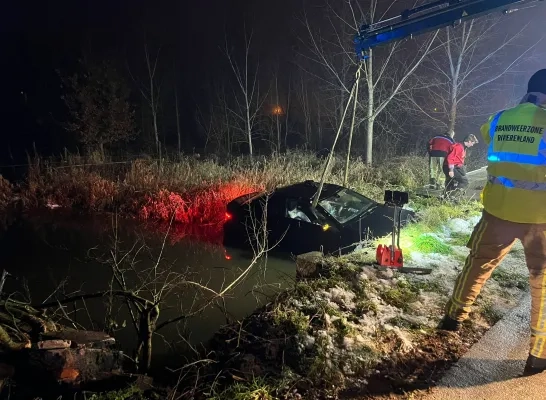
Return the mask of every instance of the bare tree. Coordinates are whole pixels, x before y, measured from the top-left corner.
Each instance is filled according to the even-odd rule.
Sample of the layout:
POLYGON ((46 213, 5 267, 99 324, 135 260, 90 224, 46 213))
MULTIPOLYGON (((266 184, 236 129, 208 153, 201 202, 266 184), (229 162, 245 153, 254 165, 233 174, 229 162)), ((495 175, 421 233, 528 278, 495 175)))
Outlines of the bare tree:
MULTIPOLYGON (((337 109, 342 116, 345 101, 351 90, 351 81, 347 78, 348 70, 356 70, 358 63, 352 45, 354 36, 359 30, 361 21, 370 25, 382 20, 390 12, 396 1, 381 1, 381 11, 378 8, 380 4, 379 0, 370 0, 368 10, 364 11, 355 0, 345 0, 342 6, 335 7, 328 3, 326 18, 330 26, 330 32, 326 34, 317 32, 306 17, 304 22, 308 35, 307 43, 311 53, 307 58, 323 69, 317 74, 313 68, 308 71, 320 79, 330 91, 338 91, 340 95, 337 109)), ((409 52, 402 42, 397 42, 376 50, 369 50, 363 65, 363 86, 357 111, 356 127, 366 120, 366 131, 365 142, 366 148, 365 161, 371 165, 373 158, 374 124, 377 118, 395 97, 400 94, 408 80, 431 51, 438 32, 423 36, 418 41, 412 42, 413 49, 409 52)))
POLYGON ((275 104, 274 108, 273 113, 275 117, 276 127, 276 142, 277 152, 280 152, 281 148, 281 127, 280 118, 283 113, 283 109, 280 104, 279 98, 278 77, 278 67, 275 76, 275 104))
POLYGON ((248 36, 245 29, 245 42, 242 66, 237 62, 232 50, 228 47, 227 38, 225 44, 224 51, 237 83, 237 90, 233 90, 235 94, 234 99, 236 104, 235 108, 230 107, 229 109, 237 121, 237 126, 245 135, 250 157, 252 158, 254 152, 253 141, 253 130, 260 110, 266 97, 260 94, 258 78, 259 62, 256 62, 255 68, 252 68, 251 63, 250 54, 252 38, 252 33, 248 36))
POLYGON ((291 79, 290 76, 287 82, 286 104, 285 111, 285 132, 284 139, 285 149, 288 149, 288 141, 287 143, 289 131, 290 130, 289 121, 291 102, 291 79))
POLYGON ((226 93, 225 84, 223 83, 215 86, 210 90, 211 94, 211 100, 207 110, 205 110, 197 105, 196 120, 205 136, 205 150, 211 144, 216 151, 220 151, 230 156, 232 152, 233 146, 240 139, 235 134, 235 130, 236 123, 235 118, 228 102, 228 97, 226 93))
POLYGON ((274 90, 270 93, 269 100, 270 105, 265 112, 262 112, 261 119, 269 133, 269 139, 271 143, 273 151, 281 152, 284 143, 284 148, 288 148, 289 117, 290 113, 291 89, 291 81, 290 76, 283 86, 283 82, 279 83, 279 69, 278 64, 272 73, 272 82, 271 86, 274 90))
POLYGON ((483 20, 473 20, 454 27, 450 26, 445 28, 438 37, 443 51, 436 52, 423 63, 425 73, 414 76, 415 82, 414 88, 421 89, 422 93, 416 97, 415 93, 407 93, 407 99, 411 102, 414 109, 449 130, 454 130, 459 115, 475 116, 492 112, 499 107, 504 107, 508 104, 493 104, 492 100, 484 102, 484 98, 493 99, 493 93, 486 94, 490 84, 497 82, 502 78, 511 73, 521 74, 521 66, 528 66, 532 53, 542 41, 544 36, 529 43, 529 38, 523 34, 530 22, 514 32, 503 23, 504 19, 488 17, 483 20))
POLYGON ((322 117, 321 106, 318 98, 318 94, 315 93, 314 97, 316 104, 316 125, 317 143, 319 148, 321 148, 323 144, 323 132, 322 117))
POLYGON ((312 117, 311 102, 309 98, 309 94, 307 84, 306 86, 305 78, 301 75, 297 93, 297 97, 299 104, 304 123, 303 126, 303 133, 304 139, 306 143, 310 144, 312 140, 312 117))
POLYGON ((157 70, 160 51, 160 47, 152 60, 146 43, 144 46, 144 52, 145 56, 147 77, 146 78, 146 83, 139 83, 129 69, 129 72, 134 82, 138 85, 140 93, 149 107, 152 118, 152 125, 156 150, 160 160, 162 156, 162 145, 159 137, 158 120, 158 110, 160 99, 161 85, 157 83, 157 70))

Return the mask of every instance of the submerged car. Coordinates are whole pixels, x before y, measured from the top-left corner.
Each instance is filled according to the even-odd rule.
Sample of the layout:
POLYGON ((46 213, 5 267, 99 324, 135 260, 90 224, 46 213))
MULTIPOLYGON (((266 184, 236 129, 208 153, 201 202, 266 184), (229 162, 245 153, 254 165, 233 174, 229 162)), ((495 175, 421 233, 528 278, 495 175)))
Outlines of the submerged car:
MULTIPOLYGON (((362 242, 388 235, 393 229, 394 208, 377 202, 353 190, 334 184, 324 184, 316 208, 311 205, 320 185, 312 180, 275 189, 272 193, 252 193, 236 198, 227 205, 224 226, 224 245, 234 247, 249 246, 256 237, 263 237, 263 232, 267 231, 268 246, 297 255, 312 251, 321 251, 327 254, 345 254, 351 252, 362 242)), ((405 225, 415 216, 411 210, 401 209, 401 226, 405 225)))

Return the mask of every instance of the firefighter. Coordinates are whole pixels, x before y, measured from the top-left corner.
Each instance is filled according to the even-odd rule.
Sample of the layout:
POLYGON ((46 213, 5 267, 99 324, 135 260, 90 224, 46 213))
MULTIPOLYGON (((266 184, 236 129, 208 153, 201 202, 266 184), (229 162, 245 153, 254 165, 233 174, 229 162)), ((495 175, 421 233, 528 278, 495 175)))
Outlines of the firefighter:
POLYGON ((465 162, 466 154, 466 149, 471 147, 478 143, 477 138, 472 133, 464 138, 463 143, 455 143, 451 145, 447 156, 445 159, 443 166, 443 171, 446 178, 446 182, 445 189, 446 193, 452 192, 456 189, 463 192, 469 184, 466 174, 465 162))
POLYGON ((453 130, 451 130, 443 134, 435 136, 429 140, 428 144, 429 164, 429 185, 431 189, 439 189, 443 186, 440 180, 443 175, 442 170, 445 158, 449 152, 450 146, 455 143, 453 138, 455 134, 453 130))
POLYGON ((481 129, 482 136, 488 145, 488 181, 483 191, 483 215, 475 228, 467 245, 471 249, 463 268, 456 280, 452 295, 446 306, 445 315, 439 326, 440 329, 457 331, 462 321, 468 318, 472 306, 481 289, 494 270, 508 253, 517 239, 522 242, 529 274, 532 301, 530 347, 529 354, 523 374, 532 375, 546 370, 546 140, 546 68, 535 73, 528 83, 528 92, 519 105, 493 115, 481 129))

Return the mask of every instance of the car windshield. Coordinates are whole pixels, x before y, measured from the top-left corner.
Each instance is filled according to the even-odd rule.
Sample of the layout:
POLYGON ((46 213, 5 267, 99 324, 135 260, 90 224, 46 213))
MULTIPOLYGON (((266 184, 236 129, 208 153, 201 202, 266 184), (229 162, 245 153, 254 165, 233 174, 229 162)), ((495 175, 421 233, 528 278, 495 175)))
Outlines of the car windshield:
POLYGON ((372 206, 375 202, 349 189, 342 189, 334 195, 319 201, 319 205, 329 214, 340 223, 342 224, 353 219, 372 206))

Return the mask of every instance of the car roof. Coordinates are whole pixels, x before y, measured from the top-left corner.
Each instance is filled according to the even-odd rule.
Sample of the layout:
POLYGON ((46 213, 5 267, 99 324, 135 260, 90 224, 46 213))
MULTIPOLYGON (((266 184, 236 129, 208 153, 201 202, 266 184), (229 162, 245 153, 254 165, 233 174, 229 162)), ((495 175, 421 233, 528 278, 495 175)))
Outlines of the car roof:
MULTIPOLYGON (((288 197, 301 198, 307 200, 312 200, 318 190, 319 182, 309 181, 299 183, 283 187, 277 188, 274 193, 282 195, 288 197)), ((344 187, 334 184, 325 183, 321 192, 320 198, 321 200, 325 198, 329 197, 340 191, 344 187)))

